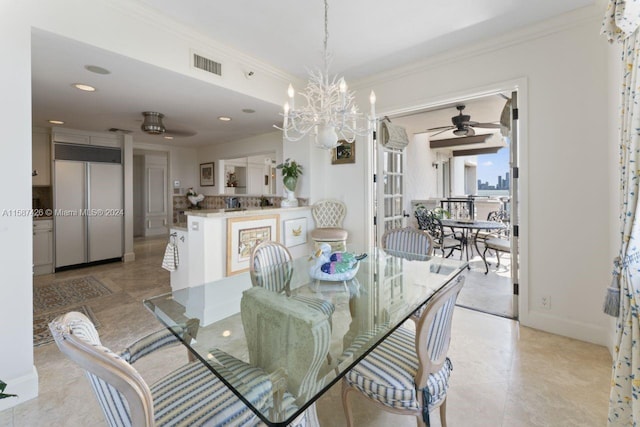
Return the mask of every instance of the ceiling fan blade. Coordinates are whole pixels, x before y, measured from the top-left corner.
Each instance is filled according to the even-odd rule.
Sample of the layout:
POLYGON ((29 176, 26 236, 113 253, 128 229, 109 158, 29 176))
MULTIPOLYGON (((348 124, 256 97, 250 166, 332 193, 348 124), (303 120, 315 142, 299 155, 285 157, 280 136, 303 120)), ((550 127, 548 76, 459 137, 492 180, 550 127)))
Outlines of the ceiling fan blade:
POLYGON ((447 127, 447 128, 440 130, 440 131, 430 135, 429 138, 431 138, 445 132, 449 130, 454 129, 454 127, 447 127))
POLYGON ((165 133, 166 136, 183 137, 191 137, 197 135, 197 132, 193 131, 184 130, 172 129, 167 129, 165 133))
POLYGON ((469 125, 478 128, 482 128, 497 129, 501 128, 501 125, 500 124, 490 123, 479 123, 475 124, 471 124, 469 125))
POLYGON ((446 130, 453 129, 456 127, 449 125, 447 126, 443 126, 431 128, 427 129, 426 132, 428 132, 440 130, 446 130))

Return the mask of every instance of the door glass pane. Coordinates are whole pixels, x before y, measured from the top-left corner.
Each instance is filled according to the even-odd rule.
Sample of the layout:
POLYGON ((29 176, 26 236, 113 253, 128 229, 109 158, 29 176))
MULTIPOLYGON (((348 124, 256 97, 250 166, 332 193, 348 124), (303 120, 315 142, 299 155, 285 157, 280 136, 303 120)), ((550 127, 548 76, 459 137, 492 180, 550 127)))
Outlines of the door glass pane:
POLYGON ((393 194, 402 194, 402 188, 403 190, 402 183, 402 175, 398 175, 394 177, 394 183, 393 194))

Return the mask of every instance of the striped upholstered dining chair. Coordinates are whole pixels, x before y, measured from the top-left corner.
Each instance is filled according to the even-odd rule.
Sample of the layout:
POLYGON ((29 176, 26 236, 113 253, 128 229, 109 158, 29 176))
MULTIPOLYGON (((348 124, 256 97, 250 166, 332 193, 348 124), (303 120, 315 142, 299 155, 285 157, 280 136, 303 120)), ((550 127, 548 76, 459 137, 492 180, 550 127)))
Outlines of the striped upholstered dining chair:
POLYGON ((464 277, 460 277, 444 288, 428 302, 417 324, 415 330, 402 326, 390 335, 364 359, 351 370, 343 379, 342 398, 348 426, 354 425, 348 397, 350 392, 359 391, 368 401, 389 412, 417 416, 418 425, 429 425, 429 412, 439 407, 441 426, 446 427, 446 400, 452 368, 452 364, 447 355, 450 342, 452 317, 456 299, 464 283, 464 277))
POLYGON ((423 259, 433 254, 434 248, 433 240, 429 234, 411 227, 398 228, 387 230, 383 235, 381 241, 382 248, 388 253, 400 256, 404 258, 416 260, 423 259))
MULTIPOLYGON (((254 286, 259 286, 278 293, 283 293, 290 297, 290 282, 293 274, 292 257, 290 252, 286 247, 279 243, 271 241, 264 241, 257 245, 252 252, 250 262, 250 269, 251 279, 254 286)), ((329 301, 319 298, 300 295, 296 295, 291 298, 301 301, 312 308, 325 314, 330 319, 336 307, 329 301)))
MULTIPOLYGON (((204 364, 199 361, 188 363, 157 382, 150 387, 131 364, 158 349, 180 343, 170 330, 164 329, 139 340, 118 355, 102 345, 94 325, 85 315, 77 312, 70 312, 53 320, 49 326, 55 341, 62 353, 84 368, 99 402, 108 425, 112 427, 133 426, 137 427, 199 425, 224 425, 229 424, 246 426, 258 424, 259 420, 254 413, 227 388, 222 381, 218 380, 204 364)), ((256 368, 243 380, 251 382, 253 394, 248 397, 254 405, 268 409, 272 398, 270 378, 261 370, 256 368)), ((174 332, 183 336, 198 328, 197 321, 195 326, 173 327, 174 332)))
MULTIPOLYGON (((381 241, 382 248, 389 254, 399 256, 406 259, 413 260, 424 260, 433 255, 434 249, 434 242, 430 235, 426 232, 409 227, 387 230, 383 235, 381 241)), ((413 313, 412 320, 418 321, 425 307, 424 305, 413 313)))

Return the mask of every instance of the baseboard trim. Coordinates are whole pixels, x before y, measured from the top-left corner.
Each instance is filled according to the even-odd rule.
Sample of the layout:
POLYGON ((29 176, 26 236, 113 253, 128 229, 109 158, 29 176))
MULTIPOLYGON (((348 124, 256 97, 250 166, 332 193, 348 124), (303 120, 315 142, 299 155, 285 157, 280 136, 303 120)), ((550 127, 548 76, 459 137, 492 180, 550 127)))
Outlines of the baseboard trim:
POLYGON ((135 261, 135 253, 133 252, 127 252, 129 253, 125 253, 122 260, 126 263, 127 262, 131 262, 135 261))
POLYGON ((7 385, 5 393, 18 395, 15 397, 11 397, 0 400, 0 411, 6 410, 32 399, 36 398, 38 395, 38 374, 35 366, 33 366, 31 373, 17 378, 1 378, 7 385))
POLYGON ((530 311, 526 317, 526 323, 522 316, 520 320, 521 326, 525 326, 551 333, 607 347, 611 345, 610 335, 605 327, 601 327, 596 325, 566 319, 537 311, 530 311))

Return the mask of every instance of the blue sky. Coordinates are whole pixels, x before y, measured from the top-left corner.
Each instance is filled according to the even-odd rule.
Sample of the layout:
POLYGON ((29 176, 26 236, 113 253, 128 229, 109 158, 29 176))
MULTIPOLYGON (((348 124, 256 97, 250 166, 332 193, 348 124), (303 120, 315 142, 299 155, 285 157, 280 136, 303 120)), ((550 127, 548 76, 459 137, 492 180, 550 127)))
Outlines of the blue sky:
POLYGON ((505 177, 505 173, 509 171, 509 146, 501 149, 496 153, 492 154, 478 155, 477 158, 478 163, 477 172, 477 178, 483 182, 489 182, 490 185, 496 185, 498 175, 505 177))

